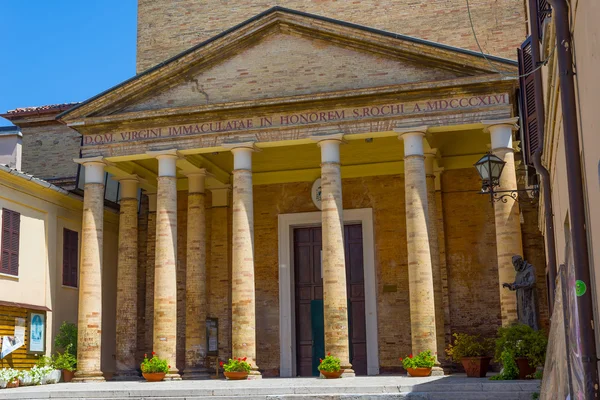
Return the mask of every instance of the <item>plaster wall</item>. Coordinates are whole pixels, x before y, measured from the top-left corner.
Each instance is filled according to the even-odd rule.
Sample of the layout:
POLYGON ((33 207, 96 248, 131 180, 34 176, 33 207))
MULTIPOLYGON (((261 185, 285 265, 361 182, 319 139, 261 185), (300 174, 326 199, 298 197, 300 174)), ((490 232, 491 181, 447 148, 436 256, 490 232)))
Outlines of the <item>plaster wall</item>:
POLYGON ((4 164, 16 169, 21 170, 22 142, 20 137, 16 135, 0 135, 0 164, 4 164))
MULTIPOLYGON (((58 200, 47 193, 48 189, 35 188, 30 184, 26 186, 5 180, 0 175, 0 208, 6 208, 21 213, 19 256, 19 276, 0 275, 0 301, 14 302, 46 307, 52 310, 47 313, 46 351, 48 355, 54 350, 53 339, 63 321, 77 322, 78 289, 62 286, 62 264, 63 228, 77 231, 81 241, 82 202, 72 199, 58 200)), ((106 312, 103 316, 103 358, 106 362, 106 371, 114 370, 113 364, 115 324, 115 308, 117 239, 118 223, 115 214, 106 210, 105 217, 104 250, 103 254, 104 304, 106 312)))

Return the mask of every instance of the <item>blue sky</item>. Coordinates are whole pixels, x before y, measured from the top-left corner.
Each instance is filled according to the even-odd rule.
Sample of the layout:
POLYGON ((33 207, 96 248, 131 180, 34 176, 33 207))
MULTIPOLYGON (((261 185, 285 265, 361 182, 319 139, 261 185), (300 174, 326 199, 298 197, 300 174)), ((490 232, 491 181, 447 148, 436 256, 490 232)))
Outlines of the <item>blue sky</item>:
MULTIPOLYGON (((0 113, 19 107, 82 101, 130 77, 135 75, 137 0, 0 0, 0 113)), ((7 120, 0 118, 0 126, 11 125, 7 120)))

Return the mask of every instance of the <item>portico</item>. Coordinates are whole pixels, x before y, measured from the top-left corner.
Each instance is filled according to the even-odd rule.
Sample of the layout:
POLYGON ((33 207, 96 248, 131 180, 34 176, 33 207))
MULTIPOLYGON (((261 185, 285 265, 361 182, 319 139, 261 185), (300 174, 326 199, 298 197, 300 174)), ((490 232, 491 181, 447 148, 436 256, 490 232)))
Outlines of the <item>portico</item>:
MULTIPOLYGON (((91 279, 81 279, 80 293, 96 293, 103 261, 94 256, 102 245, 100 204, 94 199, 95 173, 107 171, 122 183, 117 302, 117 374, 132 375, 139 362, 133 349, 156 353, 170 362, 169 379, 206 377, 206 318, 218 318, 218 357, 247 357, 253 367, 251 378, 305 375, 327 351, 340 358, 347 376, 399 371, 398 357, 425 350, 437 351, 441 363, 450 332, 469 331, 492 335, 500 324, 511 322, 515 295, 498 291, 499 281, 507 275, 506 254, 523 251, 518 222, 518 205, 494 211, 486 196, 477 196, 478 180, 472 164, 491 146, 511 158, 514 99, 515 82, 495 72, 515 70, 511 61, 492 58, 493 71, 485 59, 467 52, 367 31, 360 27, 275 11, 190 50, 174 61, 148 71, 62 115, 61 120, 84 135, 80 162, 86 170, 86 204, 91 203, 89 217, 84 211, 82 259, 91 279), (299 64, 286 64, 285 48, 306 51, 304 68, 316 71, 290 83, 276 80, 276 71, 264 72, 259 65, 267 57, 280 68, 297 68, 299 64), (138 244, 136 219, 137 187, 149 201, 147 242, 138 244), (146 264, 138 263, 133 253, 140 248, 146 249, 146 264), (144 309, 145 326, 136 325, 137 308, 144 309), (138 329, 146 329, 144 344, 137 340, 138 329), (146 276, 145 285, 137 284, 138 269, 146 276)), ((98 377, 103 337, 100 328, 86 331, 78 379, 98 377)), ((80 328, 92 326, 102 311, 100 296, 80 299, 80 328)), ((506 183, 516 186, 514 167, 506 183)))

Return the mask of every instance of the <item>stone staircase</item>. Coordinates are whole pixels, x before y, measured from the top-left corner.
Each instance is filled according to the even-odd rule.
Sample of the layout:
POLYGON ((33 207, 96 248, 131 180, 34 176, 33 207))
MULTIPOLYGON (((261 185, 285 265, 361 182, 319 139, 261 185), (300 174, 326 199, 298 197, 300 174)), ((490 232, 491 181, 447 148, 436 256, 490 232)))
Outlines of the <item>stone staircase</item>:
POLYGON ((533 392, 539 392, 539 381, 491 381, 487 379, 469 378, 458 376, 418 378, 408 378, 404 376, 378 376, 331 380, 311 378, 277 378, 252 381, 226 381, 222 380, 162 382, 155 383, 139 382, 115 382, 80 384, 70 383, 0 390, 0 400, 7 399, 62 399, 121 400, 128 399, 151 400, 199 399, 206 400, 295 400, 299 399, 350 400, 358 399, 375 400, 401 399, 420 400, 531 400, 533 392))

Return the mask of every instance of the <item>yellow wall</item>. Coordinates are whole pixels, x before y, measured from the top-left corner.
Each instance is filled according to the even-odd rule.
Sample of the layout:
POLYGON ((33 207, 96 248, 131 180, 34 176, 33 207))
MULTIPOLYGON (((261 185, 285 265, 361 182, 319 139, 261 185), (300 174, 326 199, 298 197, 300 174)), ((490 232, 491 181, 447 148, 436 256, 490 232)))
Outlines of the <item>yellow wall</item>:
MULTIPOLYGON (((81 241, 82 200, 73 196, 69 196, 39 185, 24 178, 0 171, 0 208, 6 208, 21 213, 21 220, 19 254, 19 277, 0 274, 0 301, 22 303, 38 307, 46 307, 51 310, 47 312, 46 350, 49 355, 53 349, 53 338, 63 321, 77 322, 78 289, 62 286, 62 264, 63 228, 67 228, 78 232, 81 241)), ((105 215, 104 252, 104 307, 107 311, 103 323, 103 330, 105 334, 103 346, 103 356, 108 371, 114 370, 115 297, 118 219, 114 212, 106 211, 105 215)), ((26 312, 25 308, 16 309, 26 312)))

